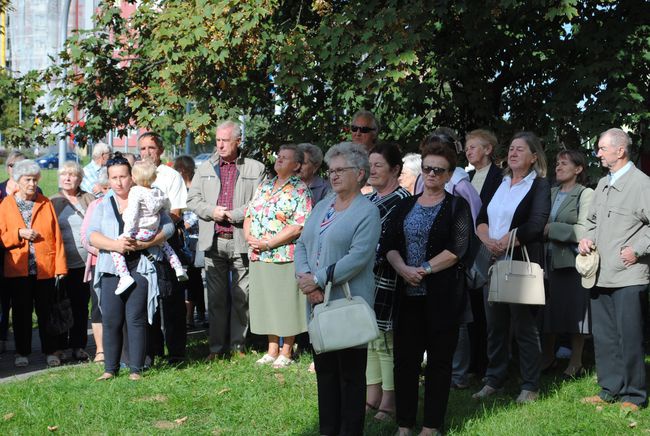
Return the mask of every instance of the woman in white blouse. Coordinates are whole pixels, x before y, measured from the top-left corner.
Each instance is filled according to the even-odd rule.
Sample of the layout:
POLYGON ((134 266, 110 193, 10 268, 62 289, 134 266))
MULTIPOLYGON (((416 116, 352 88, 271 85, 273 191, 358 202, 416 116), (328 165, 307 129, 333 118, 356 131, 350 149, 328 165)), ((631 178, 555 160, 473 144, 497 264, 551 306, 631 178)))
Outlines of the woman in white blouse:
MULTIPOLYGON (((550 212, 550 186, 545 178, 547 169, 546 159, 539 139, 533 132, 520 132, 512 138, 508 153, 508 164, 502 182, 489 203, 483 205, 476 222, 477 234, 482 242, 490 251, 495 259, 502 257, 507 247, 509 231, 517 229, 517 246, 526 245, 531 262, 542 263, 543 253, 544 228, 550 212)), ((499 391, 506 382, 508 366, 509 344, 509 333, 511 322, 518 345, 521 377, 521 392, 517 399, 518 404, 537 400, 541 365, 541 352, 539 334, 535 319, 537 306, 485 302, 488 336, 488 354, 489 362, 486 374, 486 385, 472 397, 481 400, 499 391)), ((515 258, 520 257, 520 250, 515 250, 515 258)))

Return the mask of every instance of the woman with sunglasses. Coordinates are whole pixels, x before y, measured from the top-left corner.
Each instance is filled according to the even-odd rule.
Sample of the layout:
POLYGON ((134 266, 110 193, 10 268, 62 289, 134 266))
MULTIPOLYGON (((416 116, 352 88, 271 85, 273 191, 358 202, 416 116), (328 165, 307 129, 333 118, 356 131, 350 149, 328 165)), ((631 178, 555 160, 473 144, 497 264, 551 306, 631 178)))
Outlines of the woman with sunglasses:
POLYGON ((132 238, 120 238, 124 225, 122 214, 128 204, 128 195, 133 183, 130 163, 117 151, 106 165, 110 184, 113 194, 102 198, 93 213, 91 222, 87 231, 91 245, 99 250, 93 287, 98 294, 103 324, 104 372, 97 380, 108 380, 116 376, 119 369, 123 338, 122 334, 124 323, 127 327, 129 356, 130 380, 140 380, 145 359, 147 323, 152 323, 158 292, 158 284, 154 266, 149 257, 161 260, 163 256, 159 245, 174 234, 174 226, 168 215, 161 214, 161 230, 149 241, 138 241, 132 238), (130 288, 118 295, 114 294, 119 280, 111 255, 112 250, 125 256, 128 268, 135 282, 130 288))
MULTIPOLYGON (((545 179, 547 168, 545 154, 538 137, 533 132, 521 132, 514 135, 509 147, 507 160, 508 164, 502 182, 489 203, 483 205, 477 221, 477 235, 495 259, 503 258, 507 248, 510 231, 517 229, 516 246, 526 245, 531 262, 543 264, 543 253, 544 231, 551 209, 549 182, 545 179)), ((508 373, 510 333, 512 328, 518 346, 521 377, 521 391, 515 402, 522 404, 537 400, 541 365, 541 349, 536 317, 538 307, 520 304, 493 303, 485 305, 488 336, 488 367, 486 371, 486 385, 472 397, 476 399, 486 398, 498 392, 506 382, 508 373)), ((516 249, 514 259, 522 260, 521 250, 516 249)), ((485 286, 484 297, 487 292, 485 286)))
POLYGON ((423 353, 427 352, 428 360, 425 372, 424 417, 421 435, 433 435, 442 431, 451 383, 452 360, 457 341, 460 321, 466 302, 463 271, 456 266, 466 252, 473 227, 470 209, 466 201, 445 192, 445 185, 450 179, 456 164, 456 154, 441 137, 435 136, 426 139, 421 148, 424 190, 421 194, 401 200, 391 215, 386 239, 381 249, 398 275, 396 310, 394 321, 394 365, 396 416, 400 435, 409 435, 417 422, 419 378, 423 353))

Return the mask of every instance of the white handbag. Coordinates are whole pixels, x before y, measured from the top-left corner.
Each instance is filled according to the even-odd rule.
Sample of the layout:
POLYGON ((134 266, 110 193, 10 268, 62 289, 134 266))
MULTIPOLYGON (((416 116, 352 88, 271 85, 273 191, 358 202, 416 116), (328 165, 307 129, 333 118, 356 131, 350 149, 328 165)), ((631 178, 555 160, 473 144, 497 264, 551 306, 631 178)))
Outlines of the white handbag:
POLYGON ((314 306, 311 319, 308 326, 308 331, 311 343, 316 354, 350 348, 366 344, 380 336, 374 311, 362 297, 356 296, 352 297, 348 283, 341 284, 346 298, 330 300, 334 266, 332 264, 328 269, 326 289, 323 302, 314 306))
POLYGON ((530 261, 526 247, 522 245, 523 261, 513 260, 516 237, 516 229, 510 232, 505 258, 496 262, 489 270, 489 284, 488 303, 508 303, 532 305, 545 305, 545 297, 543 276, 543 271, 539 264, 530 261))

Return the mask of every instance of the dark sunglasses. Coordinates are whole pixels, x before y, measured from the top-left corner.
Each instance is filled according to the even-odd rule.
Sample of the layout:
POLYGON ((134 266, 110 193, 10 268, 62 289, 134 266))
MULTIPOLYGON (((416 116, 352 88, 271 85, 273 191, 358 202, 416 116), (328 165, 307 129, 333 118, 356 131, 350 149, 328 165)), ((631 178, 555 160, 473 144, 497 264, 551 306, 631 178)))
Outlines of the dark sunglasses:
POLYGON ((365 134, 370 132, 376 130, 375 128, 363 126, 358 126, 353 124, 350 126, 350 130, 355 133, 358 131, 365 134))
POLYGON ((450 171, 446 168, 436 167, 422 166, 422 172, 426 175, 432 174, 432 172, 434 176, 439 176, 443 174, 448 171, 450 171))

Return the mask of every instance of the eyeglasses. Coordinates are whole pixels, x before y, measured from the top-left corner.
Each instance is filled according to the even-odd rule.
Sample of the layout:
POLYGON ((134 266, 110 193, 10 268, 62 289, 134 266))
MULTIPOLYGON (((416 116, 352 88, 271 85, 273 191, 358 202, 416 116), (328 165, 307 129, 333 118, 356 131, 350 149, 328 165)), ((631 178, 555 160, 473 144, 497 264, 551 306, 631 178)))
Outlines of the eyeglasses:
POLYGON ((341 167, 343 168, 333 169, 327 170, 326 173, 330 178, 334 176, 340 177, 345 171, 353 169, 356 169, 356 167, 341 167))
POLYGON ((448 171, 450 171, 446 168, 436 167, 422 166, 422 171, 425 175, 429 175, 432 174, 435 176, 439 176, 443 174, 448 171))
POLYGON ((377 129, 374 128, 365 126, 358 126, 353 124, 350 126, 350 130, 355 133, 358 131, 359 131, 364 134, 366 134, 377 129))

